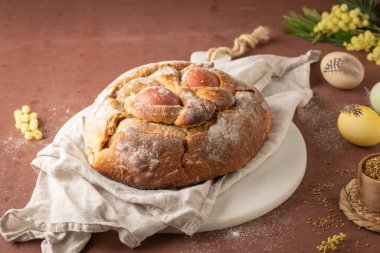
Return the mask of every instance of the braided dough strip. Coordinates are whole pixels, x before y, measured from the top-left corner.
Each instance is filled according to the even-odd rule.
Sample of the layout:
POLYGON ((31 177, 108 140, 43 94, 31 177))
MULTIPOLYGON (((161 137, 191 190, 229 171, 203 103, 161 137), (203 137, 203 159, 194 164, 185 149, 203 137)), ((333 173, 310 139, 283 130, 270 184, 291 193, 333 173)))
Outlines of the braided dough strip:
POLYGON ((225 54, 230 55, 232 59, 236 59, 243 55, 247 52, 249 48, 255 48, 259 42, 263 43, 269 40, 269 29, 262 26, 257 27, 251 34, 243 34, 234 40, 234 45, 232 49, 227 47, 218 47, 210 48, 207 52, 205 58, 206 61, 213 61, 219 56, 225 54))

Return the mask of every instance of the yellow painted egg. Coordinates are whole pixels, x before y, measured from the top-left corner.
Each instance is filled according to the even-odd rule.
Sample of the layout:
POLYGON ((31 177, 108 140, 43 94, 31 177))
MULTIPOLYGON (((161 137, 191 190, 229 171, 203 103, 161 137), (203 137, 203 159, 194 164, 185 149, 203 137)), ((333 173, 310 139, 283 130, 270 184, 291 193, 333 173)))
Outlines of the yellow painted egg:
POLYGON ((351 89, 356 87, 363 81, 364 75, 364 68, 360 61, 354 56, 348 53, 344 52, 332 52, 323 57, 321 61, 320 68, 323 76, 326 81, 333 86, 337 88, 344 89, 351 89))
POLYGON ((375 84, 371 90, 370 95, 370 100, 372 108, 378 113, 380 114, 380 81, 379 83, 375 84))
POLYGON ((341 112, 338 118, 338 128, 341 135, 347 140, 353 144, 360 146, 371 146, 375 145, 380 142, 380 117, 375 111, 370 108, 366 106, 360 105, 347 105, 341 112))

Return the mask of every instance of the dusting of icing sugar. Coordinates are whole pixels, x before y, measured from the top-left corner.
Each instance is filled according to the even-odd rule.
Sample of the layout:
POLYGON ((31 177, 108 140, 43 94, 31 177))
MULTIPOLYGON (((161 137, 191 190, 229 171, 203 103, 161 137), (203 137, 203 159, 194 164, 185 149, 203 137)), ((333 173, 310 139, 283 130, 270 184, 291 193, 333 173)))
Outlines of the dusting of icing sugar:
POLYGON ((184 248, 189 249, 185 251, 194 253, 201 252, 247 252, 247 249, 259 249, 261 250, 256 252, 284 252, 283 248, 284 240, 288 240, 283 236, 284 231, 294 230, 296 227, 294 218, 289 216, 285 209, 285 211, 274 210, 268 214, 257 219, 244 224, 220 230, 196 234, 192 236, 191 240, 186 241, 184 248))
MULTIPOLYGON (((166 97, 172 95, 173 93, 167 89, 163 87, 159 86, 154 86, 157 87, 153 93, 152 91, 151 96, 152 96, 156 99, 162 100, 162 101, 166 99, 166 97)), ((147 89, 146 87, 144 90, 147 89)), ((143 91, 142 89, 141 93, 143 91)))
POLYGON ((123 101, 128 95, 135 94, 147 87, 160 85, 159 84, 159 83, 151 78, 152 77, 144 77, 140 78, 134 79, 127 83, 122 87, 119 89, 117 93, 117 97, 119 101, 123 101))
POLYGON ((43 133, 45 137, 42 141, 50 137, 54 137, 54 136, 66 121, 70 119, 73 115, 72 108, 68 105, 77 102, 75 101, 70 100, 65 103, 65 104, 58 107, 50 107, 42 112, 41 114, 41 124, 40 129, 43 133))
POLYGON ((154 152, 155 148, 149 148, 147 144, 142 143, 139 145, 127 145, 127 143, 124 143, 118 142, 118 147, 123 151, 119 153, 119 156, 123 163, 130 164, 134 167, 147 167, 149 168, 157 166, 159 162, 158 157, 158 153, 154 152))
POLYGON ((328 106, 328 101, 320 101, 323 99, 316 92, 313 97, 308 104, 301 108, 297 109, 295 116, 298 117, 302 124, 308 128, 313 145, 317 146, 321 152, 331 153, 332 151, 341 150, 348 148, 351 145, 343 139, 340 135, 338 130, 336 126, 336 116, 333 111, 334 110, 321 108, 321 104, 322 105, 328 106), (321 122, 323 122, 323 127, 321 127, 321 122))
MULTIPOLYGON (((140 146, 129 151, 129 156, 127 157, 124 155, 127 153, 122 153, 121 157, 120 158, 125 161, 126 160, 135 167, 141 166, 144 167, 146 166, 150 168, 154 168, 159 165, 159 158, 157 153, 152 152, 148 152, 148 147, 146 147, 140 146)), ((153 147, 151 150, 155 150, 153 147)))
POLYGON ((110 100, 106 100, 103 104, 103 106, 99 108, 94 115, 95 115, 96 119, 98 122, 103 121, 105 121, 101 123, 107 124, 107 121, 103 119, 107 119, 115 117, 121 113, 119 110, 117 110, 111 102, 110 100))
POLYGON ((137 101, 144 104, 151 105, 169 105, 167 106, 175 105, 179 105, 180 103, 179 98, 172 92, 168 89, 164 87, 158 86, 150 86, 152 87, 147 87, 142 90, 134 97, 135 101, 137 101))
POLYGON ((161 87, 159 86, 157 90, 158 94, 165 94, 163 95, 167 94, 171 94, 173 92, 171 92, 167 89, 163 87, 161 87))
MULTIPOLYGON (((150 136, 146 136, 140 135, 138 142, 117 142, 117 150, 119 150, 119 156, 121 161, 125 164, 129 164, 135 168, 141 168, 144 170, 150 170, 158 166, 160 162, 159 150, 162 149, 159 143, 150 136)), ((130 134, 133 135, 133 133, 130 134)))
POLYGON ((211 126, 208 132, 207 136, 208 142, 211 144, 207 146, 207 150, 210 158, 217 161, 223 158, 219 156, 224 154, 224 150, 228 149, 230 144, 234 145, 238 142, 241 137, 241 131, 243 122, 242 118, 249 117, 255 117, 256 113, 255 111, 251 109, 253 106, 252 100, 248 97, 253 95, 249 92, 236 92, 236 100, 238 104, 237 109, 234 113, 223 113, 219 114, 217 119, 217 123, 211 126))
POLYGON ((180 113, 177 119, 176 124, 181 125, 179 126, 186 125, 188 126, 202 123, 211 118, 214 114, 216 110, 216 105, 213 103, 203 99, 196 97, 193 93, 189 92, 185 92, 184 96, 181 97, 184 108, 180 113))
POLYGON ((179 85, 180 81, 180 78, 179 71, 173 68, 169 67, 166 67, 158 70, 150 76, 150 77, 154 79, 162 85, 164 86, 179 85))
POLYGON ((240 136, 239 132, 241 126, 238 122, 232 125, 230 119, 227 119, 218 115, 218 119, 216 124, 210 127, 207 136, 207 140, 208 144, 206 147, 206 151, 211 160, 218 161, 223 160, 225 152, 231 144, 236 144, 240 136))
POLYGON ((170 67, 165 67, 163 68, 162 68, 158 70, 154 73, 153 72, 152 77, 156 77, 164 75, 165 76, 173 75, 177 76, 179 75, 179 71, 177 69, 170 67))
POLYGON ((195 94, 190 91, 185 91, 187 92, 184 92, 181 96, 183 103, 187 105, 194 104, 196 104, 200 102, 200 98, 198 98, 195 94))
POLYGON ((160 122, 164 120, 162 119, 165 119, 170 122, 174 122, 174 121, 178 116, 182 108, 181 106, 177 105, 151 105, 133 101, 129 101, 127 105, 128 113, 138 118, 142 118, 151 121, 155 121, 160 122))
POLYGON ((232 237, 240 237, 240 231, 232 231, 231 233, 232 237))
POLYGON ((230 143, 236 144, 240 136, 241 124, 240 125, 238 120, 237 122, 233 122, 233 121, 238 119, 237 115, 227 115, 230 117, 220 116, 218 117, 217 122, 216 124, 210 127, 207 138, 213 143, 218 142, 225 142, 226 140, 230 143))
POLYGON ((3 140, 3 147, 2 154, 6 155, 14 153, 17 150, 23 147, 27 142, 26 140, 21 137, 23 136, 17 137, 13 136, 9 136, 9 137, 3 140))

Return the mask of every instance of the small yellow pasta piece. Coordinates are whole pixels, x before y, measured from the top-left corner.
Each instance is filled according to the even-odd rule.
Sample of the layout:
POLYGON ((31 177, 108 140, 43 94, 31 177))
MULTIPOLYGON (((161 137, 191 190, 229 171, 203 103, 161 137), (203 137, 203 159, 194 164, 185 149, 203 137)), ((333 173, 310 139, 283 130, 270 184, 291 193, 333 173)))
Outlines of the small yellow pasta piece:
POLYGON ((29 114, 23 114, 21 117, 22 122, 29 122, 30 118, 29 114))
POLYGON ((18 109, 14 111, 15 124, 15 127, 21 131, 23 135, 23 137, 27 140, 31 140, 34 138, 39 140, 43 138, 43 133, 37 128, 39 127, 38 114, 35 112, 31 112, 31 108, 27 105, 23 105, 21 109, 18 109))
POLYGON ((29 117, 30 115, 30 120, 34 119, 38 119, 38 114, 35 112, 34 112, 30 113, 29 117))
POLYGON ((24 132, 24 138, 27 140, 32 140, 33 138, 33 133, 29 131, 28 130, 25 134, 24 132))
POLYGON ((38 126, 38 121, 39 123, 38 119, 30 119, 30 123, 37 124, 38 126))
POLYGON ((14 111, 14 116, 16 119, 19 115, 21 118, 22 113, 23 112, 19 109, 18 109, 14 111))
POLYGON ((18 122, 22 122, 22 114, 20 115, 15 116, 15 121, 18 122))
POLYGON ((16 121, 15 124, 16 126, 16 124, 20 126, 20 130, 21 128, 21 127, 24 122, 20 121, 16 121))
POLYGON ((27 123, 22 123, 20 127, 20 129, 23 134, 27 132, 28 130, 29 132, 29 124, 27 123))
POLYGON ((43 136, 42 132, 41 131, 37 129, 38 130, 33 130, 32 133, 33 133, 33 137, 37 139, 38 140, 40 140, 43 136))
POLYGON ((27 105, 23 105, 21 109, 22 113, 27 114, 30 112, 30 107, 27 105))
POLYGON ((37 130, 38 129, 38 125, 34 124, 30 124, 29 127, 29 129, 33 131, 33 130, 37 130))
POLYGON ((36 119, 31 119, 29 125, 30 130, 34 130, 38 129, 39 123, 38 125, 38 120, 36 119))

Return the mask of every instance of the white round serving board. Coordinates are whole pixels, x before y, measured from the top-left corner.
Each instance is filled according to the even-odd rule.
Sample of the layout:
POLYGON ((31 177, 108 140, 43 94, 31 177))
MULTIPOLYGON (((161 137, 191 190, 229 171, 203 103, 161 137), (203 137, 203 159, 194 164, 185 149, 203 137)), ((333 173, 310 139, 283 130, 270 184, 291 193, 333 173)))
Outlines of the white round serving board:
MULTIPOLYGON (((217 199, 211 211, 209 217, 197 232, 201 232, 217 230, 241 224, 257 218, 269 212, 277 207, 287 200, 294 192, 298 187, 302 180, 306 169, 307 155, 305 143, 303 138, 297 127, 292 123, 283 142, 275 153, 271 156, 258 168, 220 195, 217 199)), ((61 131, 70 126, 72 122, 85 115, 90 107, 84 109, 69 120, 60 130, 61 131)), ((183 233, 173 228, 167 228, 161 233, 183 233)))
MULTIPOLYGON (((304 140, 298 128, 292 123, 284 140, 277 151, 264 162, 261 166, 241 180, 219 196, 216 201, 207 220, 197 232, 201 232, 217 230, 241 224, 257 218, 271 211, 283 203, 293 194, 300 184, 306 171, 307 154, 304 140)), ((162 231, 162 233, 182 233, 174 228, 169 228, 162 231)))

